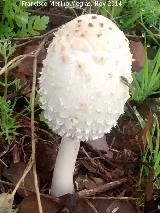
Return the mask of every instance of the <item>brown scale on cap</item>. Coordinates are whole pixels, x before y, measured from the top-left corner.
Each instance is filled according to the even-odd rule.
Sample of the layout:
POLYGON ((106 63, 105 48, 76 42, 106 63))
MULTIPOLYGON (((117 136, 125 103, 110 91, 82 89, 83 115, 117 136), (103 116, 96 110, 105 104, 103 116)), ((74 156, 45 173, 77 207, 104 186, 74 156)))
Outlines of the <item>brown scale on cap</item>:
POLYGON ((85 37, 85 34, 82 34, 79 36, 84 37, 85 37))
POLYGON ((106 58, 105 57, 101 57, 97 60, 99 60, 99 63, 104 64, 106 62, 106 58))
POLYGON ((90 18, 95 19, 97 18, 97 16, 93 16, 90 18))
POLYGON ((107 28, 111 31, 112 29, 112 27, 107 28))
POLYGON ((62 45, 60 49, 61 57, 62 57, 62 61, 65 63, 69 60, 69 56, 67 54, 65 50, 65 47, 62 45))
POLYGON ((102 37, 102 33, 98 33, 100 34, 97 34, 98 39, 101 35, 102 37))
POLYGON ((89 28, 90 27, 93 27, 93 23, 88 23, 89 28))
POLYGON ((69 59, 69 56, 67 54, 63 54, 62 56, 62 60, 65 64, 69 59))
POLYGON ((88 72, 87 74, 84 64, 80 63, 78 63, 78 69, 82 77, 86 77, 84 78, 88 81, 92 79, 91 78, 89 74, 88 72))
POLYGON ((100 27, 102 27, 103 29, 104 23, 100 23, 100 27))
POLYGON ((79 23, 83 21, 80 19, 76 21, 79 23))

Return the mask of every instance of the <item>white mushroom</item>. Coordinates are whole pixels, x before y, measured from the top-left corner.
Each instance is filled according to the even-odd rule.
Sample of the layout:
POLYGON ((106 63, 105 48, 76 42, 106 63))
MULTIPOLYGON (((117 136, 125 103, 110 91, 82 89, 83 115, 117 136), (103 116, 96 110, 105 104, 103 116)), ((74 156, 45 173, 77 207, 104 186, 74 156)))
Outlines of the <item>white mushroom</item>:
POLYGON ((74 192, 73 179, 74 168, 80 144, 80 141, 92 140, 102 137, 105 133, 109 133, 112 127, 115 126, 119 117, 124 111, 124 105, 129 97, 129 89, 120 78, 126 79, 130 84, 132 80, 131 72, 132 56, 129 47, 129 43, 123 32, 109 19, 100 15, 89 14, 80 16, 64 25, 56 32, 53 40, 48 49, 48 53, 44 63, 40 80, 41 101, 45 116, 52 130, 57 132, 62 138, 54 170, 51 189, 51 194, 58 196, 74 192))

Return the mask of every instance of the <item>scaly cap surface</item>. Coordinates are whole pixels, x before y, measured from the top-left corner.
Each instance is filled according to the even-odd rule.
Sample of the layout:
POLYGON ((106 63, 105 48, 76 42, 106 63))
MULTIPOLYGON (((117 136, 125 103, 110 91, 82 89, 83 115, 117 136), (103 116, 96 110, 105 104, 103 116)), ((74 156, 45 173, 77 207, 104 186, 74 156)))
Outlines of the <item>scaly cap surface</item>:
POLYGON ((124 76, 130 84, 132 80, 131 72, 132 56, 129 47, 129 42, 122 31, 109 19, 100 15, 90 14, 86 14, 78 17, 64 25, 56 32, 52 42, 49 47, 46 59, 44 60, 42 72, 40 79, 41 102, 47 119, 52 130, 56 130, 57 133, 62 136, 66 136, 82 140, 95 139, 103 136, 104 133, 108 133, 116 123, 119 117, 124 111, 124 105, 129 97, 129 89, 121 80, 121 76, 124 76))

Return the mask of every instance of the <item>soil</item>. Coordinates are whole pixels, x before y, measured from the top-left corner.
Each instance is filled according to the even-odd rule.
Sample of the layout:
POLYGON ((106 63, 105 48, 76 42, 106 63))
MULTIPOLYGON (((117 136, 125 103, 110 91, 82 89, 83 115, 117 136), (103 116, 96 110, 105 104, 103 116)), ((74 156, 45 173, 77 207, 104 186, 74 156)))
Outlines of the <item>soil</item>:
MULTIPOLYGON (((146 145, 145 137, 146 129, 142 130, 137 119, 135 118, 131 109, 134 105, 141 112, 148 126, 152 123, 150 111, 151 107, 150 102, 137 105, 131 101, 126 104, 126 113, 120 117, 117 127, 114 129, 102 139, 97 140, 93 144, 82 141, 76 164, 74 179, 76 192, 74 195, 66 195, 59 198, 54 198, 49 195, 51 180, 58 148, 61 138, 52 132, 44 122, 40 120, 39 115, 42 111, 36 102, 35 109, 35 120, 36 152, 36 163, 38 178, 38 183, 41 195, 41 200, 44 213, 76 212, 77 213, 115 213, 158 212, 157 207, 159 200, 157 196, 157 192, 153 190, 153 183, 152 170, 149 176, 145 177, 140 180, 141 155, 146 145)), ((6 145, 4 139, 0 137, 0 192, 11 192, 23 174, 32 153, 31 132, 31 113, 28 109, 23 115, 15 116, 19 126, 16 137, 9 146, 6 145)), ((13 91, 9 91, 8 98, 12 101, 15 96, 19 96, 16 106, 15 115, 24 109, 30 97, 33 74, 33 58, 27 58, 12 72, 10 72, 10 79, 17 78, 21 80, 22 88, 17 94, 13 91)), ((14 205, 19 207, 19 213, 39 213, 35 189, 33 172, 31 169, 17 191, 14 202, 14 205)), ((42 12, 50 14, 50 22, 49 27, 46 32, 54 28, 58 27, 72 19, 75 15, 70 10, 58 9, 53 7, 44 9, 42 12)), ((17 50, 14 57, 22 54, 29 53, 35 50, 43 39, 43 37, 20 40, 16 40, 17 50)), ((134 72, 143 66, 144 56, 144 49, 141 41, 131 42, 134 50, 134 55, 138 58, 134 67, 134 72)), ((52 39, 53 35, 48 34, 44 45, 39 54, 37 64, 37 78, 42 67, 42 61, 45 57, 46 53, 46 49, 52 39)), ((81 9, 76 13, 81 14, 81 9)))

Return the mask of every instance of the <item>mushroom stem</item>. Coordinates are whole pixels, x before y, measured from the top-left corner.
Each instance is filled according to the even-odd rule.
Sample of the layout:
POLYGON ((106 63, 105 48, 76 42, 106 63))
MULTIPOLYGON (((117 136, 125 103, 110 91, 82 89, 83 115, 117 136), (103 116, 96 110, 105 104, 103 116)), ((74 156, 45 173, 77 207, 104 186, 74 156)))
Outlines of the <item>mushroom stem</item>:
POLYGON ((74 193, 74 189, 73 178, 74 170, 77 157, 80 145, 80 141, 77 139, 72 139, 67 137, 63 137, 60 144, 59 151, 57 156, 52 180, 51 191, 50 190, 51 195, 57 196, 57 197, 70 193, 70 194, 74 193))

